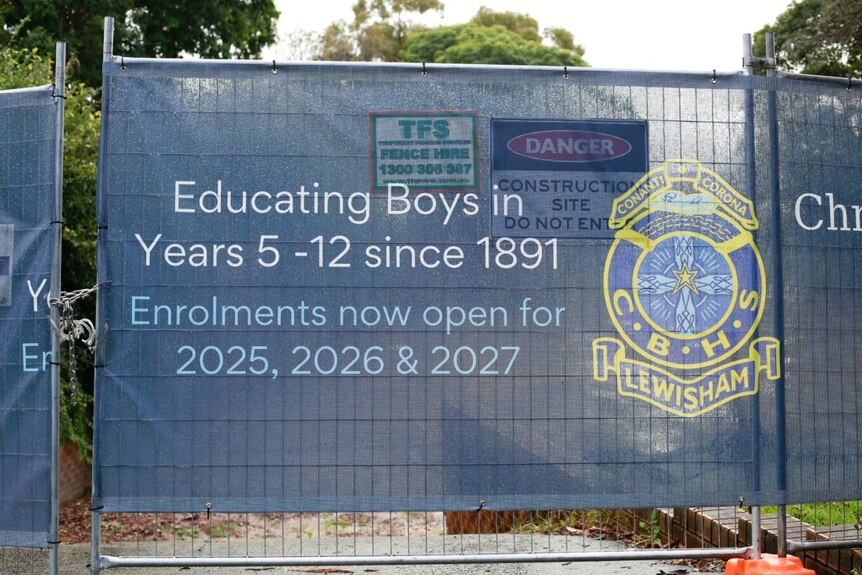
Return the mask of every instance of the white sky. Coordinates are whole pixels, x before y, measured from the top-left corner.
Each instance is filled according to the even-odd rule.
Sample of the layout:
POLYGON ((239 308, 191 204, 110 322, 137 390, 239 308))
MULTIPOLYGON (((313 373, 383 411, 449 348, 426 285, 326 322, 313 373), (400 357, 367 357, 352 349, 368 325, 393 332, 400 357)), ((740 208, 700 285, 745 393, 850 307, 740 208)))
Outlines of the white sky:
MULTIPOLYGON (((741 69, 744 33, 753 33, 766 24, 774 22, 777 15, 785 9, 792 0, 475 0, 444 0, 445 7, 443 19, 435 18, 425 21, 426 25, 466 23, 483 4, 494 10, 526 13, 538 20, 540 31, 548 26, 564 27, 574 34, 575 41, 586 48, 585 58, 590 65, 597 68, 681 71, 735 71, 741 69)), ((264 59, 289 60, 292 53, 287 47, 286 39, 294 30, 319 31, 336 19, 352 20, 352 0, 275 0, 281 15, 279 26, 280 44, 264 52, 264 59)))

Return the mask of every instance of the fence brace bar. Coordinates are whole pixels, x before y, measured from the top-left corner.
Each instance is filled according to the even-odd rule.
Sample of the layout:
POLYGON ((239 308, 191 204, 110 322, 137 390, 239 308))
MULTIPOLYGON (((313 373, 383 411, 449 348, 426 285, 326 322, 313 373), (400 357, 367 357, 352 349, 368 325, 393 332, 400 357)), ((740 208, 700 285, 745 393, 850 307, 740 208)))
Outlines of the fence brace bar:
POLYGON ((498 554, 371 556, 293 557, 127 557, 100 556, 99 567, 104 569, 126 567, 274 567, 278 566, 299 567, 330 566, 409 565, 520 563, 589 562, 604 561, 695 559, 715 558, 719 559, 748 558, 752 552, 750 547, 739 548, 605 552, 573 553, 498 554))

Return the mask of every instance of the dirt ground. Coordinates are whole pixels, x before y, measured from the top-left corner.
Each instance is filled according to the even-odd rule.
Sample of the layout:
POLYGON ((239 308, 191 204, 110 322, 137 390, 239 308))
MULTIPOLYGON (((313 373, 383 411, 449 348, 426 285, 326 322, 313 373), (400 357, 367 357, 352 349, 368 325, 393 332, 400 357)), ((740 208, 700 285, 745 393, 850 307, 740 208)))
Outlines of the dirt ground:
MULTIPOLYGON (((107 514, 101 514, 101 530, 103 543, 150 541, 197 538, 246 538, 285 537, 315 539, 320 537, 415 536, 415 537, 444 535, 443 513, 372 513, 308 514, 289 513, 281 514, 258 514, 188 513, 166 514, 141 513, 137 514, 107 514)), ((84 498, 62 507, 60 515, 60 540, 66 544, 89 543, 91 536, 91 517, 89 500, 84 498)))

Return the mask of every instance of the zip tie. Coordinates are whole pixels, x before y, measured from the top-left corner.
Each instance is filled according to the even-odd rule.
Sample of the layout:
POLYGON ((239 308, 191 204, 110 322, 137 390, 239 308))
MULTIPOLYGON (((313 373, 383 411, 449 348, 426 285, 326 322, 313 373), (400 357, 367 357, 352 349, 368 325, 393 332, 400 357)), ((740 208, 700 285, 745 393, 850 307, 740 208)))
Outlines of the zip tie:
POLYGON ((716 84, 717 82, 717 76, 716 71, 714 68, 711 80, 712 84, 716 84))
POLYGON ((482 511, 486 506, 486 502, 485 500, 481 500, 479 504, 479 507, 475 510, 478 511, 482 511))
POLYGON ((271 70, 272 74, 277 74, 278 70, 276 65, 276 61, 274 59, 272 62, 272 68, 271 70))
POLYGON ((422 65, 422 70, 421 74, 423 77, 428 75, 427 74, 426 67, 426 63, 423 62, 422 65))
POLYGON ((102 505, 101 506, 95 507, 91 507, 90 506, 89 511, 93 512, 98 511, 102 509, 106 506, 102 505))
POLYGON ((48 544, 53 545, 58 545, 63 542, 61 541, 63 540, 49 541, 51 540, 45 542, 48 544))
POLYGON ((848 78, 847 89, 848 91, 851 90, 852 86, 852 76, 849 76, 848 74, 848 78))
POLYGON ((121 63, 120 70, 124 72, 125 70, 126 72, 126 67, 124 63, 124 58, 125 57, 121 56, 121 63))
POLYGON ((54 220, 50 222, 49 221, 49 225, 58 224, 64 224, 64 221, 62 220, 54 220))
POLYGON ((51 94, 52 98, 56 98, 67 99, 67 96, 63 95, 60 95, 56 94, 56 83, 52 83, 52 92, 51 94))
POLYGON ((569 78, 569 74, 567 68, 567 66, 564 66, 564 72, 563 77, 564 79, 568 79, 569 78))

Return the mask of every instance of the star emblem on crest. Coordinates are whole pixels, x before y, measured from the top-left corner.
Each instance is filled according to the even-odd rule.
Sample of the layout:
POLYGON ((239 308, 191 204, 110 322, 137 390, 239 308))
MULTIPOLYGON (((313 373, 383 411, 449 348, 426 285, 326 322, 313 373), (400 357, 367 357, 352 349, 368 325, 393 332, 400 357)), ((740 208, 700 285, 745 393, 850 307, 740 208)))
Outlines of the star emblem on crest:
POLYGON ((701 240, 685 234, 674 236, 671 241, 662 242, 648 258, 649 264, 644 267, 635 279, 638 295, 648 300, 647 311, 653 319, 671 333, 688 335, 704 330, 722 316, 734 291, 733 279, 730 268, 720 255, 701 240))
POLYGON ((675 294, 684 288, 690 289, 695 295, 699 295, 699 291, 693 279, 700 273, 696 270, 691 270, 688 265, 688 261, 684 261, 681 270, 672 270, 672 272, 677 279, 677 282, 671 294, 675 294))

